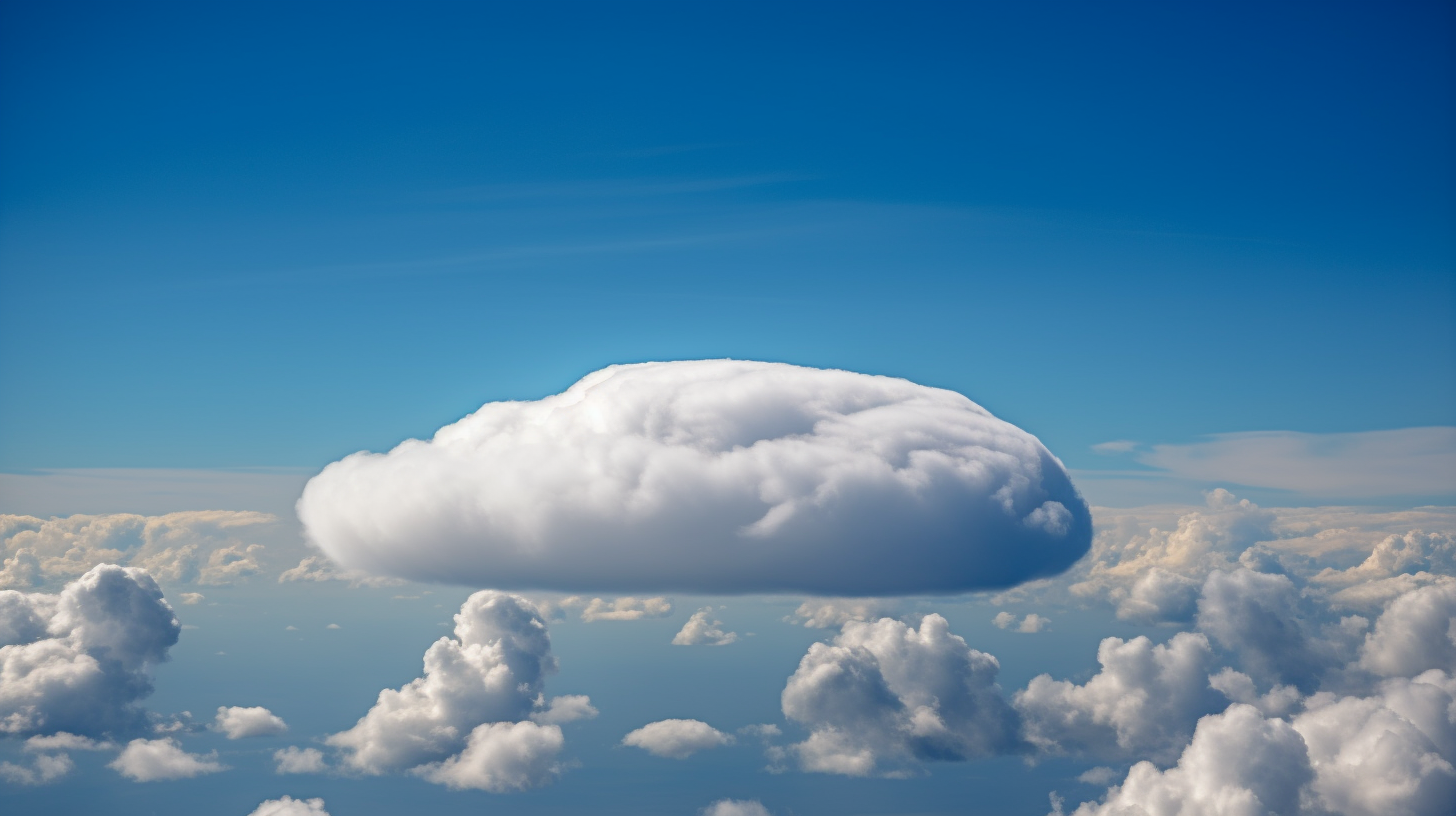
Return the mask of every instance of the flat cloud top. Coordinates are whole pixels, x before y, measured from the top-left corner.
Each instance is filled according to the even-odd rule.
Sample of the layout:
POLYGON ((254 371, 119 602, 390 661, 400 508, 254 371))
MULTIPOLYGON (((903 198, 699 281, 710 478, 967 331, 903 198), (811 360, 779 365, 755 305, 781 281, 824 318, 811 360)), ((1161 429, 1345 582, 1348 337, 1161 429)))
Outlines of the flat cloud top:
POLYGON ((563 393, 536 401, 491 403, 426 440, 408 440, 386 454, 358 453, 330 465, 307 484, 297 508, 311 541, 344 567, 409 579, 504 588, 576 591, 687 591, 719 594, 784 591, 863 596, 957 591, 1001 587, 1060 572, 1088 550, 1091 515, 1060 462, 1039 441, 957 393, 893 378, 760 362, 708 360, 614 366, 590 374, 563 393))

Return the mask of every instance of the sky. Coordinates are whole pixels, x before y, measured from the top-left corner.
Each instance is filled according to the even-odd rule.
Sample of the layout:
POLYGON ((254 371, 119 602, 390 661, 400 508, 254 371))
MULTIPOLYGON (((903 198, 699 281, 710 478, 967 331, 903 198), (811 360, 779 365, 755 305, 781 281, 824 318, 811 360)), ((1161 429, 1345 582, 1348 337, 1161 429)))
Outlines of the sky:
MULTIPOLYGON (((1449 3, 915 3, 222 3, 0 3, 0 622, 0 651, 17 666, 45 652, 80 673, 100 650, 116 659, 76 698, 0 681, 0 801, 23 812, 458 813, 896 814, 1097 812, 1156 788, 1191 802, 1208 767, 1231 786, 1252 739, 1288 784, 1244 787, 1267 810, 1378 814, 1397 806, 1347 781, 1410 770, 1410 760, 1341 767, 1324 729, 1383 722, 1431 756, 1456 764, 1456 724, 1427 723, 1401 700, 1455 692, 1456 660, 1441 641, 1456 562, 1456 8, 1449 3), (407 741, 372 713, 382 690, 472 688, 507 642, 525 644, 509 670, 529 692, 470 698, 433 754, 389 754, 407 741), (421 659, 442 637, 478 674, 423 674, 421 659), (1099 694, 1177 701, 1117 721, 1099 694), (835 671, 888 684, 864 696, 814 683, 835 671), (133 618, 87 618, 90 599, 123 597, 133 618), (1129 668, 1160 648, 1163 688, 1129 668), (1428 638, 1429 666, 1397 652, 1399 638, 1428 638), (1251 622, 1286 619, 1284 643, 1251 622)), ((1456 789, 1440 773, 1408 787, 1413 814, 1456 789)))

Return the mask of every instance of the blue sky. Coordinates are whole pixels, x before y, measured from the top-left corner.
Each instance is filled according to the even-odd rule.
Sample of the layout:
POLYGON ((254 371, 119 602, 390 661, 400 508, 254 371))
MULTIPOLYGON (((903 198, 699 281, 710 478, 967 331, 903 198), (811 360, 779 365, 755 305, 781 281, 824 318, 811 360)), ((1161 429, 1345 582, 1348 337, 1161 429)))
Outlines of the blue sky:
MULTIPOLYGON (((239 814, 282 795, 325 797, 330 812, 697 812, 719 798, 760 800, 772 815, 960 813, 969 790, 988 812, 1046 813, 1052 790, 1076 803, 1107 800, 1137 758, 1171 768, 1206 706, 1147 715, 1186 724, 1178 745, 1140 744, 1110 754, 1036 741, 1037 703, 1016 703, 1022 748, 961 762, 910 761, 900 778, 815 772, 804 743, 823 723, 792 715, 779 698, 813 643, 849 643, 855 626, 882 618, 913 629, 936 612, 975 649, 998 656, 1006 701, 1040 674, 1089 683, 1102 637, 1205 637, 1209 666, 1249 673, 1260 693, 1328 691, 1371 700, 1419 674, 1383 661, 1382 640, 1335 642, 1341 616, 1405 626, 1399 592, 1450 593, 1456 519, 1456 8, 1450 3, 215 3, 1 3, 0 31, 0 515, 0 551, 0 590, 58 594, 106 559, 152 571, 184 628, 167 661, 148 659, 153 725, 189 710, 197 721, 171 733, 197 757, 215 749, 232 771, 135 783, 108 765, 134 733, 89 734, 112 748, 69 753, 77 768, 60 783, 28 785, 0 764, 0 801, 33 810, 180 812, 218 801, 239 814), (293 511, 305 482, 333 461, 430 435, 492 401, 546 399, 607 365, 715 357, 892 376, 962 394, 1046 444, 1092 507, 1092 554, 1050 584, 899 599, 805 627, 811 596, 663 594, 672 612, 604 622, 561 600, 567 589, 365 582, 345 560, 365 544, 341 543, 302 580, 278 580, 317 551, 293 511), (474 589, 532 590, 562 666, 545 695, 589 694, 600 716, 564 725, 567 763, 553 781, 516 794, 451 791, 404 771, 360 776, 329 738, 364 717, 378 693, 421 677, 419 658, 474 589), (1340 666, 1260 675, 1260 652, 1219 626, 1220 574, 1267 592, 1282 575, 1302 594, 1295 629, 1340 666), (784 735, 766 749, 752 736, 680 761, 620 745, 624 733, 662 718, 699 718, 723 730, 776 722, 784 735), (289 722, 288 734, 226 740, 209 711, 262 704, 289 722), (720 647, 668 643, 702 606, 738 639, 720 647), (324 750, 328 772, 276 774, 272 751, 292 745, 324 750), (120 513, 145 515, 178 537, 151 539, 120 513), (1050 617, 1050 630, 992 620, 1006 612, 1050 617), (75 514, 99 514, 122 533, 85 533, 75 514), (184 564, 158 555, 168 540, 196 546, 184 564), (41 554, 39 572, 23 574, 23 548, 41 554)), ((0 762, 27 768, 38 750, 0 731, 0 762)), ((1299 730, 1304 715, 1263 704, 1262 713, 1299 730)))

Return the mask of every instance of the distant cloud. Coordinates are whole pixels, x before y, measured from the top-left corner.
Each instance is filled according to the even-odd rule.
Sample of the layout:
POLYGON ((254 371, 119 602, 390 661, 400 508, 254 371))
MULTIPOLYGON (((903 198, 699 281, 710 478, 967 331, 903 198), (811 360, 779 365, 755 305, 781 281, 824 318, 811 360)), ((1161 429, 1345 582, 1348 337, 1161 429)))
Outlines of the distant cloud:
POLYGON ((323 754, 319 749, 290 746, 273 752, 273 757, 275 764, 275 769, 278 774, 312 774, 323 773, 328 767, 323 754))
POLYGON ((0 762, 0 778, 13 784, 28 785, 38 785, 50 783, 69 773, 75 767, 73 762, 67 754, 42 754, 35 757, 29 766, 8 762, 0 762))
POLYGON ((355 454, 329 466, 309 483, 297 507, 310 539, 344 567, 410 579, 558 590, 747 592, 794 590, 834 595, 877 595, 1003 587, 1063 570, 1086 552, 1091 517, 1062 466, 1033 436, 991 415, 959 394, 891 378, 767 363, 712 360, 618 366, 590 374, 563 394, 532 402, 491 403, 425 441, 409 440, 387 454, 355 454))
POLYGON ((865 621, 898 614, 901 604, 894 599, 876 598, 829 598, 805 600, 795 611, 789 620, 801 621, 806 628, 836 628, 849 621, 865 621))
POLYGON ((760 802, 756 800, 736 800, 724 799, 712 803, 701 812, 703 816, 772 816, 769 810, 760 802))
POLYGON ((325 801, 319 797, 306 800, 297 799, 285 795, 279 800, 267 800, 261 803, 249 816, 330 816, 325 809, 325 801))
POLYGON ((1115 440, 1092 445, 1091 448, 1094 452, 1105 455, 1114 455, 1129 452, 1135 450, 1139 446, 1138 442, 1130 440, 1115 440))
POLYGON ((1180 445, 1156 445, 1138 456, 1139 461, 1181 478, 1292 491, 1306 496, 1358 498, 1415 495, 1423 496, 1456 494, 1456 427, 1445 426, 1348 433, 1317 434, 1275 431, 1216 435, 1203 442, 1180 445))
POLYGON ((713 608, 709 606, 700 609, 694 613, 672 640, 672 644, 685 646, 698 645, 722 646, 737 642, 738 636, 733 632, 727 632, 722 629, 722 621, 710 618, 713 608))
POLYGON ((1017 632, 1024 633, 1037 633, 1045 630, 1051 623, 1050 619, 1035 613, 1028 614, 1018 623, 1017 616, 1009 612, 1002 611, 993 618, 993 624, 1001 629, 1010 629, 1014 627, 1017 632))
POLYGON ((234 707, 218 707, 214 725, 215 730, 222 732, 230 740, 259 736, 270 736, 284 733, 289 729, 283 720, 264 707, 234 707))
POLYGON ((734 738, 701 721, 692 719, 669 719, 650 723, 627 734, 621 744, 640 748, 660 757, 676 759, 684 759, 700 751, 734 743, 734 738))
POLYGON ((524 790, 545 784, 561 771, 556 759, 564 744, 563 732, 557 725, 541 725, 530 721, 485 723, 474 728, 462 752, 443 761, 418 767, 413 772, 430 781, 455 789, 475 789, 498 793, 524 790))
POLYGON ((595 718, 599 712, 590 702, 589 696, 584 695, 565 695, 552 698, 545 710, 533 713, 530 717, 532 721, 542 724, 559 724, 573 722, 578 720, 595 718))
POLYGON ((141 730, 147 718, 137 702, 151 692, 150 671, 179 639, 181 627, 156 582, 141 569, 105 565, 94 567, 55 595, 0 591, 0 734, 68 734, 92 736, 141 730))
POLYGON ((217 761, 216 753, 202 755, 187 753, 174 738, 163 738, 154 740, 138 739, 131 741, 121 753, 109 766, 133 781, 146 782, 180 779, 219 772, 228 768, 217 761))

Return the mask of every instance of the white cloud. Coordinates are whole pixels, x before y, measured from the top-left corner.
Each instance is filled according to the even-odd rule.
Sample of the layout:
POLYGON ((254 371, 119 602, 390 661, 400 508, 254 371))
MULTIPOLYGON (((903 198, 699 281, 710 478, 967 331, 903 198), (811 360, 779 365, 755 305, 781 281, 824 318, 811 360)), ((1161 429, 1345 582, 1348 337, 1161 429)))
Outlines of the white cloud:
POLYGON ((735 632, 725 632, 722 628, 722 621, 710 619, 713 608, 710 606, 702 608, 695 612, 670 642, 674 645, 707 645, 722 646, 736 642, 738 637, 735 632))
POLYGON ((112 750, 116 745, 108 741, 99 741, 66 732, 59 732, 51 735, 38 735, 30 737, 25 741, 24 750, 28 752, 73 750, 92 751, 112 750))
POLYGON ((1178 633, 1166 643, 1155 645, 1145 636, 1126 641, 1113 637, 1103 639, 1098 649, 1099 673, 1080 686, 1042 674, 1014 695, 1014 706, 1022 716, 1024 737, 1043 752, 1084 754, 1104 758, 1152 756, 1171 759, 1186 745, 1199 717, 1222 709, 1227 701, 1209 685, 1208 674, 1214 660, 1208 641, 1202 634, 1178 633))
POLYGON ((672 613, 672 605, 665 597, 639 598, 627 596, 608 601, 595 597, 586 605, 581 614, 581 619, 586 622, 605 621, 629 621, 665 617, 672 613))
POLYGON ((142 567, 160 581, 227 584, 260 572, 259 558, 266 546, 256 541, 276 532, 278 518, 266 513, 222 511, 189 511, 151 517, 133 514, 82 515, 45 519, 30 516, 0 515, 0 553, 5 555, 5 567, 0 572, 0 588, 25 589, 72 579, 101 564, 108 563, 142 567))
POLYGON ((496 793, 524 790, 544 784, 552 779, 561 769, 555 758, 565 744, 561 730, 557 725, 540 725, 529 721, 487 723, 474 728, 463 752, 442 762, 421 766, 414 771, 424 778, 454 789, 478 789, 496 793))
POLYGON ((1035 633, 1043 631, 1050 625, 1051 620, 1036 613, 1031 613, 1026 616, 1018 623, 1017 616, 1009 612, 1001 611, 993 619, 993 624, 1001 629, 1008 629, 1015 627, 1016 632, 1025 633, 1035 633))
POLYGON ((1198 605, 1197 626, 1221 645, 1237 654, 1242 665, 1254 678, 1271 683, 1287 683, 1306 689, 1313 687, 1323 672, 1340 661, 1340 643, 1323 637, 1313 626, 1314 611, 1304 608, 1306 603, 1290 577, 1245 569, 1229 572, 1215 571, 1206 579, 1198 605))
POLYGON ((226 766, 217 761, 216 752, 206 755, 189 754, 173 737, 153 740, 139 739, 132 740, 109 766, 133 781, 144 782, 189 778, 226 770, 226 766))
POLYGON ((228 739, 234 740, 248 737, 277 735, 285 732, 289 729, 283 720, 264 707, 219 707, 215 719, 214 728, 226 735, 228 739))
POLYGON ((591 703, 588 695, 564 695, 552 698, 548 707, 544 710, 533 713, 529 719, 541 724, 562 724, 584 719, 595 718, 599 712, 591 703))
POLYGON ((884 764, 899 765, 926 760, 960 760, 993 755, 1008 749, 1014 742, 1015 718, 995 681, 1000 666, 994 657, 969 648, 963 639, 949 633, 947 621, 936 613, 923 618, 918 629, 889 618, 872 623, 848 622, 831 644, 813 643, 781 695, 784 715, 810 729, 810 738, 791 747, 805 770, 862 776, 877 772, 884 764))
POLYGON ((249 816, 329 816, 322 798, 314 798, 305 800, 297 799, 284 795, 281 799, 263 801, 249 816))
POLYGON ((33 759, 30 766, 19 765, 11 762, 0 762, 0 779, 16 784, 29 785, 47 784, 69 773, 74 768, 74 763, 67 754, 40 754, 33 759))
MULTIPOLYGON (((532 712, 548 673, 556 669, 547 628, 534 606, 523 598, 493 591, 480 591, 468 598, 455 618, 455 638, 440 637, 424 654, 424 675, 397 690, 382 690, 375 705, 352 729, 330 736, 326 743, 341 750, 346 768, 371 774, 399 771, 442 760, 464 749, 472 730, 483 724, 523 720, 532 712)), ((441 780, 456 772, 438 769, 441 780)), ((528 732, 538 739, 544 732, 528 732)))
POLYGON ((372 576, 356 570, 345 570, 340 568, 324 556, 310 555, 302 558, 299 564, 280 573, 278 583, 299 582, 316 582, 339 581, 349 583, 351 587, 366 586, 376 587, 403 584, 397 579, 380 576, 372 576))
POLYGON ((1456 427, 1425 427, 1369 432, 1317 434, 1277 431, 1215 435, 1208 441, 1184 445, 1156 445, 1137 460, 1183 478, 1294 491, 1307 496, 1369 497, 1399 495, 1431 495, 1456 493, 1456 427))
POLYGON ((1138 442, 1131 440, 1114 440, 1110 441, 1091 445, 1091 450, 1102 455, 1113 455, 1131 452, 1140 446, 1138 442))
POLYGON ((201 603, 206 597, 201 593, 193 592, 184 592, 179 595, 181 602, 185 605, 195 605, 201 603))
POLYGON ((640 748, 656 756, 675 759, 684 759, 699 751, 734 743, 733 736, 724 733, 701 721, 690 719, 669 719, 650 723, 627 734, 621 744, 640 748))
POLYGON ((1409 677, 1430 669, 1438 669, 1456 675, 1456 581, 1410 591, 1396 599, 1377 620, 1374 629, 1366 637, 1360 653, 1360 666, 1379 675, 1409 677))
POLYGON ((0 591, 0 724, 0 733, 27 734, 68 733, 94 736, 109 732, 121 733, 143 728, 146 717, 136 702, 151 692, 150 672, 179 638, 180 626, 156 582, 141 569, 104 565, 95 567, 55 595, 25 594, 9 590, 0 591))
POLYGON ((311 748, 300 748, 296 746, 290 746, 274 752, 275 769, 278 774, 310 774, 323 773, 328 767, 323 754, 319 749, 311 748))
POLYGON ((802 603, 790 618, 800 620, 806 628, 837 628, 849 621, 866 621, 888 616, 896 616, 901 604, 894 599, 872 598, 833 598, 829 599, 811 599, 802 603))
POLYGON ((962 395, 891 378, 763 363, 716 360, 615 366, 589 375, 563 394, 532 402, 491 403, 425 441, 409 440, 387 454, 359 453, 330 465, 307 485, 297 508, 311 541, 344 566, 410 579, 563 590, 747 592, 793 590, 835 595, 887 594, 1002 587, 1063 570, 1083 554, 1090 535, 1090 516, 1061 464, 1034 437, 990 415, 962 395))
POLYGON ((714 802, 702 810, 702 816, 772 816, 762 803, 756 800, 740 800, 723 799, 714 802))
POLYGON ((1162 772, 1145 760, 1134 765, 1121 785, 1110 789, 1103 803, 1084 803, 1072 816, 1121 816, 1125 814, 1147 814, 1151 816, 1259 816, 1263 814, 1295 814, 1299 809, 1301 787, 1313 777, 1302 738, 1289 724, 1277 719, 1266 719, 1253 707, 1235 704, 1220 714, 1205 717, 1198 724, 1192 740, 1174 767, 1162 772))

